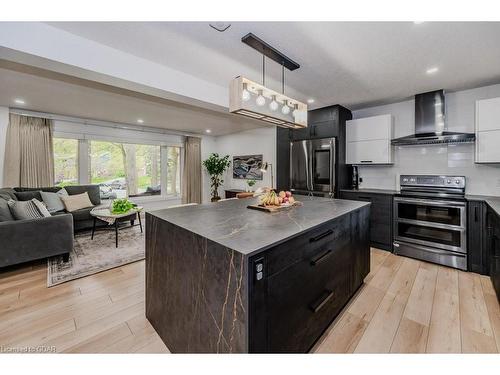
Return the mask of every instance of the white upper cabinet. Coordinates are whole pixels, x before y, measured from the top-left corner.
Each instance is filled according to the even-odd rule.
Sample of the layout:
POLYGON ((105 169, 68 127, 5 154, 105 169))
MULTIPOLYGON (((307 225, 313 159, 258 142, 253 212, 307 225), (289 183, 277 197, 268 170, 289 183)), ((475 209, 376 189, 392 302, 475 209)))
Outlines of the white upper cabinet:
POLYGON ((382 164, 392 164, 392 154, 391 140, 393 136, 393 121, 391 114, 383 115, 351 120, 346 122, 346 164, 361 164, 365 165, 382 164))
POLYGON ((500 163, 500 151, 499 147, 500 143, 500 98, 489 99, 476 101, 475 126, 476 135, 475 156, 475 163, 500 163))

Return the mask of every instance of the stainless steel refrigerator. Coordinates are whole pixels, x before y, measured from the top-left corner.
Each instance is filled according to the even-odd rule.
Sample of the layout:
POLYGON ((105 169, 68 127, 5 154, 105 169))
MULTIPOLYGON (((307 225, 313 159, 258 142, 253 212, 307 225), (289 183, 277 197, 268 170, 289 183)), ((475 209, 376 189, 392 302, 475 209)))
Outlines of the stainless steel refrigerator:
POLYGON ((334 195, 336 179, 335 172, 335 167, 336 137, 328 138, 295 141, 291 142, 290 153, 290 184, 291 190, 297 193, 302 194, 321 195, 333 197, 334 195))

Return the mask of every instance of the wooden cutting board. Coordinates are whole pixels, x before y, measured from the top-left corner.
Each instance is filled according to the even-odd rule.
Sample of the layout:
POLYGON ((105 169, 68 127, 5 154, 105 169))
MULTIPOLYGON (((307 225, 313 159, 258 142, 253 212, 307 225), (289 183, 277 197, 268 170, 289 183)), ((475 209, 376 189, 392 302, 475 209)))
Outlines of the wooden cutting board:
POLYGON ((284 210, 292 208, 292 207, 301 205, 301 202, 297 201, 296 200, 293 204, 284 206, 263 206, 255 204, 253 205, 248 205, 247 208, 266 212, 275 212, 284 210))

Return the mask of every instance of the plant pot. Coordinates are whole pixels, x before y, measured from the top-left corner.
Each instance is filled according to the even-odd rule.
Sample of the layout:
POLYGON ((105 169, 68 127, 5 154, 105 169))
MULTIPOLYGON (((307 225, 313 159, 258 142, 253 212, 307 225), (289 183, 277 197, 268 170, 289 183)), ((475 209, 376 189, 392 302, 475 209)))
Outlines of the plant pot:
POLYGON ((213 197, 211 198, 211 202, 216 202, 220 200, 221 198, 217 196, 218 197, 213 197))

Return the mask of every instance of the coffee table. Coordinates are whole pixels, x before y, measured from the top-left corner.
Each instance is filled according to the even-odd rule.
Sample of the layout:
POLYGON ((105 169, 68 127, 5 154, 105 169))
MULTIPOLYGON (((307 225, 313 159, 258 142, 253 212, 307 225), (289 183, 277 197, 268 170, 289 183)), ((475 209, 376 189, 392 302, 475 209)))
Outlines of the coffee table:
POLYGON ((119 229, 122 229, 134 227, 135 218, 137 215, 141 232, 143 233, 142 223, 140 214, 144 207, 137 206, 124 213, 118 214, 113 214, 109 208, 98 207, 91 210, 89 215, 93 216, 93 225, 91 239, 93 240, 96 229, 96 223, 98 219, 107 222, 108 226, 103 229, 113 226, 115 231, 115 243, 118 248, 118 233, 119 229), (124 227, 119 228, 119 222, 130 221, 130 226, 124 227))

